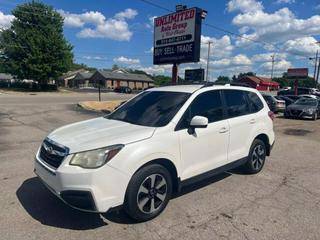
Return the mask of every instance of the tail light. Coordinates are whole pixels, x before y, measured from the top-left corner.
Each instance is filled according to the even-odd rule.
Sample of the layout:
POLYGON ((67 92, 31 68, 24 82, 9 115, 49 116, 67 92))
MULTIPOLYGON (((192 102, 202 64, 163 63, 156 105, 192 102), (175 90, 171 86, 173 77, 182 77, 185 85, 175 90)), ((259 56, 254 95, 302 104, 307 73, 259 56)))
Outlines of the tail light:
POLYGON ((269 110, 268 115, 271 119, 273 121, 275 119, 275 115, 271 110, 270 112, 269 110))

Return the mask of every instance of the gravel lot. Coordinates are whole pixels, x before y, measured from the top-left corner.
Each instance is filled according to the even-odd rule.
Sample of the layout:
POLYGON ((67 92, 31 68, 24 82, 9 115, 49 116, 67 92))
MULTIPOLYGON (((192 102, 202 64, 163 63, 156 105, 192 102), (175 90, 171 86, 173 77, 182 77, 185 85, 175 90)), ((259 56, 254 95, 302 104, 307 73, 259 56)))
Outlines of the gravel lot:
MULTIPOLYGON (((276 142, 272 155, 268 160, 263 171, 257 175, 244 175, 236 171, 226 173, 187 188, 172 200, 163 214, 150 222, 135 224, 121 211, 102 215, 85 213, 74 210, 65 205, 48 191, 33 174, 33 163, 36 150, 43 139, 50 131, 62 125, 94 117, 100 115, 79 110, 74 106, 78 101, 96 100, 98 95, 91 93, 43 93, 35 95, 10 93, 0 95, 0 207, 0 239, 103 239, 233 239, 320 239, 320 150, 320 120, 316 121, 287 120, 280 117, 275 120, 276 142)), ((130 96, 111 93, 103 93, 103 100, 125 99, 130 96)))

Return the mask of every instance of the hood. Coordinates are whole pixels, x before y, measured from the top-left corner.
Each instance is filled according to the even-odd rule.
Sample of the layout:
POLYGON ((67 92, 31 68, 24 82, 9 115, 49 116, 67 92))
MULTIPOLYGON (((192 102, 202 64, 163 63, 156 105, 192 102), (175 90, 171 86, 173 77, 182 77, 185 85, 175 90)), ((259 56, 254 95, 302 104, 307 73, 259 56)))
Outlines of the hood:
POLYGON ((316 109, 316 108, 315 106, 299 105, 293 103, 293 104, 290 105, 286 108, 289 110, 302 110, 300 111, 304 110, 311 109, 316 109))
POLYGON ((108 146, 116 144, 127 144, 149 138, 153 135, 155 128, 136 125, 120 121, 106 119, 106 118, 101 117, 76 123, 64 126, 55 130, 47 136, 52 140, 69 148, 71 153, 90 150, 108 146))

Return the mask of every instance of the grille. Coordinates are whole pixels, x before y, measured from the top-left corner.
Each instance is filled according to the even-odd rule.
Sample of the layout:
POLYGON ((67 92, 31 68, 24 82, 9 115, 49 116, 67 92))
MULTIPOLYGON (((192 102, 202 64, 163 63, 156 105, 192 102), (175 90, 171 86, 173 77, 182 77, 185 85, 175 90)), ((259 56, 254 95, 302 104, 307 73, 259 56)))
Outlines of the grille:
POLYGON ((298 116, 303 112, 300 110, 291 110, 291 115, 298 116))
POLYGON ((50 140, 50 141, 46 139, 47 140, 44 140, 40 150, 40 157, 42 160, 43 161, 49 165, 54 168, 58 168, 61 164, 65 157, 68 153, 68 149, 66 147, 60 146, 50 140))

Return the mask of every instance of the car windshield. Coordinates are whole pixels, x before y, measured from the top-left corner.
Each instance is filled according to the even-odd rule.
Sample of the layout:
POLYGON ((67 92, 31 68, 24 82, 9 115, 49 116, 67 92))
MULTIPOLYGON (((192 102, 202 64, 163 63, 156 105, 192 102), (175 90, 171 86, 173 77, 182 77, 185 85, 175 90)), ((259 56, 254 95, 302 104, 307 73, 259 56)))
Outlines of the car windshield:
POLYGON ((147 91, 140 94, 122 106, 106 117, 108 119, 117 120, 127 122, 132 124, 145 126, 156 127, 161 127, 167 125, 169 122, 175 115, 189 97, 192 94, 181 92, 152 91, 147 91))
POLYGON ((306 98, 302 98, 298 100, 294 103, 297 105, 302 105, 315 106, 317 105, 317 101, 316 99, 306 98))

